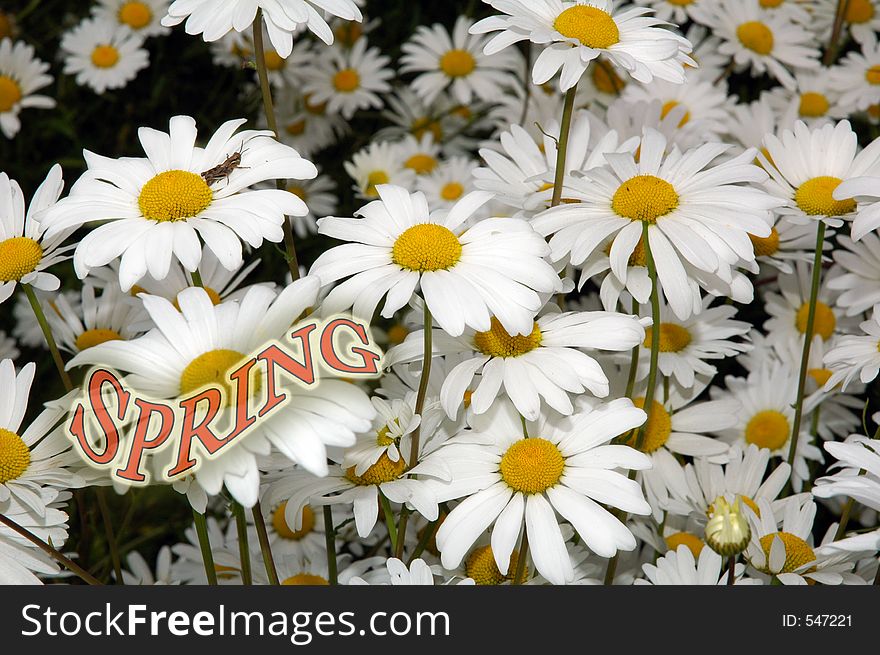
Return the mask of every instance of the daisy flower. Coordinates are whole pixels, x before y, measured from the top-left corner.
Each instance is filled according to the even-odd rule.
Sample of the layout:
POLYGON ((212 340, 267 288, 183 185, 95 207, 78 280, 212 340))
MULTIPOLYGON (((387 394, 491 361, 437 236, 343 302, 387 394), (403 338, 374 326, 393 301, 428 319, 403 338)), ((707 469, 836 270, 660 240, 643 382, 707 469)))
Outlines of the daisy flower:
POLYGON ((442 209, 449 209, 461 198, 476 189, 473 174, 478 165, 475 161, 466 157, 453 157, 438 166, 435 170, 428 174, 419 177, 416 185, 418 190, 424 193, 431 210, 442 209))
POLYGON ((561 532, 557 513, 577 531, 586 546, 599 556, 611 557, 619 550, 634 550, 638 543, 628 528, 598 503, 635 514, 646 515, 651 511, 637 483, 614 469, 644 469, 650 466, 648 458, 629 447, 608 445, 613 438, 643 424, 646 414, 625 398, 607 404, 585 405, 572 416, 559 419, 542 416, 524 426, 513 405, 504 401, 496 403, 488 412, 473 418, 473 428, 450 439, 429 458, 446 463, 453 476, 449 483, 432 483, 440 500, 467 497, 450 512, 436 533, 437 544, 444 568, 456 568, 479 536, 492 524, 491 545, 499 571, 506 575, 512 553, 524 524, 532 558, 537 571, 553 584, 565 584, 573 579, 573 566, 561 532))
POLYGON ((179 584, 173 577, 171 569, 172 563, 172 555, 170 547, 166 545, 160 548, 156 559, 155 566, 151 566, 139 552, 133 551, 126 555, 126 568, 122 570, 122 584, 129 585, 146 586, 179 584))
POLYGON ((256 249, 265 239, 279 243, 283 238, 284 215, 305 215, 309 210, 299 198, 283 190, 271 189, 249 190, 250 186, 269 179, 312 178, 317 175, 316 167, 292 149, 275 141, 270 132, 249 130, 234 134, 246 119, 224 122, 203 149, 194 145, 197 134, 195 120, 185 115, 171 118, 169 134, 143 127, 137 132, 147 157, 111 159, 84 150, 88 169, 72 188, 68 197, 40 216, 49 238, 93 220, 102 220, 106 223, 91 231, 78 245, 73 262, 79 278, 84 278, 91 268, 102 266, 121 255, 119 278, 123 291, 127 291, 148 272, 156 280, 167 276, 172 260, 177 258, 188 272, 198 269, 202 251, 200 237, 228 270, 237 269, 243 262, 240 238, 256 249), (206 181, 203 174, 236 153, 241 153, 241 164, 226 178, 206 181))
MULTIPOLYGON (((702 548, 698 560, 687 546, 681 545, 676 550, 668 552, 653 564, 645 563, 642 567, 646 577, 633 582, 637 585, 726 585, 728 578, 727 562, 710 548, 702 548)), ((744 580, 745 566, 739 562, 734 569, 734 584, 760 584, 760 581, 744 580)))
POLYGON ((346 173, 355 181, 354 188, 360 198, 371 200, 379 197, 377 189, 379 185, 391 184, 406 188, 414 187, 416 176, 415 170, 406 166, 399 145, 395 143, 375 141, 353 155, 351 160, 343 163, 346 173))
POLYGON ((832 192, 833 200, 839 204, 845 204, 850 208, 856 200, 859 204, 851 228, 851 236, 853 240, 858 241, 880 226, 880 193, 877 188, 880 183, 880 176, 873 166, 869 174, 856 177, 842 181, 832 192))
MULTIPOLYGON (((145 394, 159 398, 176 398, 210 384, 224 388, 229 395, 231 384, 226 373, 269 340, 282 338, 296 318, 309 306, 315 306, 320 283, 313 277, 304 277, 288 286, 279 294, 264 286, 254 285, 239 302, 227 302, 215 306, 205 289, 193 286, 177 296, 179 310, 166 299, 142 294, 140 298, 156 327, 145 335, 130 341, 109 341, 78 353, 68 364, 69 368, 91 364, 110 366, 126 374, 127 384, 145 394)), ((224 485, 237 500, 247 507, 253 506, 258 498, 260 476, 255 456, 268 454, 273 446, 286 457, 318 475, 327 473, 326 446, 345 446, 353 443, 355 433, 367 429, 374 412, 364 393, 355 386, 338 380, 326 380, 314 388, 291 386, 285 390, 290 401, 249 432, 248 438, 225 450, 217 457, 204 461, 194 475, 197 482, 208 494, 217 495, 224 485)), ((227 415, 235 409, 226 405, 220 416, 227 415)))
POLYGON ((168 34, 171 30, 161 24, 161 20, 166 13, 170 0, 98 0, 97 4, 93 6, 92 11, 94 17, 107 22, 116 22, 120 25, 126 26, 134 32, 146 37, 168 34))
POLYGON ((829 472, 836 469, 834 473, 817 479, 812 489, 812 494, 819 498, 829 498, 842 495, 851 498, 868 507, 880 512, 880 440, 867 438, 861 435, 852 435, 843 442, 825 442, 824 449, 838 461, 829 467, 829 472))
POLYGON ((493 54, 515 43, 526 40, 545 46, 535 61, 532 72, 533 83, 540 85, 548 81, 562 68, 560 90, 567 91, 577 84, 590 62, 601 55, 640 82, 647 83, 657 78, 679 83, 684 83, 684 63, 693 63, 687 55, 693 47, 685 38, 659 26, 665 23, 652 17, 650 8, 636 7, 615 12, 612 0, 579 0, 575 2, 556 0, 487 0, 488 4, 507 15, 493 16, 480 21, 471 28, 472 33, 500 32, 485 45, 484 54, 493 54))
POLYGON ((547 210, 533 219, 532 224, 538 232, 550 238, 551 256, 554 261, 568 256, 573 265, 580 265, 613 235, 609 251, 611 271, 622 284, 626 284, 628 266, 642 249, 643 226, 647 227, 647 235, 661 287, 675 315, 684 320, 699 309, 699 278, 688 273, 683 262, 702 272, 717 276, 728 283, 732 280, 732 268, 741 261, 754 262, 754 251, 748 234, 764 237, 770 235, 771 209, 779 205, 779 201, 760 190, 740 184, 765 181, 766 173, 753 164, 753 149, 709 168, 710 163, 730 148, 725 144, 709 143, 681 154, 676 148, 665 156, 667 139, 656 130, 646 129, 642 138, 638 163, 632 154, 616 153, 604 155, 610 166, 586 171, 582 180, 570 180, 566 194, 571 202, 547 210))
POLYGON ((766 11, 757 0, 719 0, 711 3, 705 3, 693 10, 696 20, 712 29, 723 41, 718 52, 732 58, 736 65, 749 68, 753 77, 768 73, 787 88, 793 88, 796 82, 791 69, 817 68, 819 51, 815 46, 815 38, 813 34, 789 19, 786 15, 766 11))
POLYGON ((256 17, 258 10, 262 10, 263 21, 271 42, 281 57, 287 57, 293 49, 293 34, 304 26, 329 45, 334 41, 333 32, 325 20, 326 15, 337 16, 346 20, 362 21, 362 15, 355 1, 346 0, 226 0, 219 5, 213 0, 174 0, 168 8, 168 13, 161 20, 163 26, 174 26, 186 21, 184 26, 187 33, 193 35, 201 35, 206 42, 216 41, 232 30, 242 32, 250 28, 256 17))
MULTIPOLYGON (((288 505, 284 499, 274 497, 266 489, 261 499, 261 505, 265 514, 267 530, 273 553, 279 553, 283 556, 294 555, 316 560, 326 557, 326 528, 323 511, 319 508, 315 509, 308 505, 301 508, 299 517, 287 509, 288 505)), ((342 523, 345 517, 339 516, 333 519, 336 524, 342 523)))
MULTIPOLYGON (((760 272, 760 263, 770 266, 784 274, 792 274, 794 270, 793 265, 797 262, 813 262, 816 237, 814 226, 792 223, 786 216, 774 215, 775 222, 768 237, 759 237, 749 234, 755 251, 756 265, 751 268, 751 272, 756 273, 760 272)), ((833 245, 827 238, 823 243, 823 251, 829 251, 833 249, 833 245)))
POLYGON ((384 104, 380 94, 389 92, 392 88, 388 82, 395 74, 388 66, 390 58, 381 54, 378 48, 368 48, 367 39, 362 37, 350 50, 344 51, 338 48, 330 48, 326 55, 319 59, 308 69, 303 72, 304 79, 303 92, 309 95, 313 104, 327 103, 327 110, 331 113, 339 113, 349 121, 358 109, 381 108, 384 104))
POLYGON ((58 566, 47 556, 35 548, 31 548, 2 539, 4 532, 12 533, 3 526, 0 526, 0 584, 7 585, 38 585, 43 584, 36 574, 50 575, 58 572, 58 566))
POLYGON ((287 191, 299 197, 307 206, 309 211, 307 215, 294 217, 293 226, 295 233, 300 238, 305 238, 310 235, 317 233, 317 218, 331 215, 337 210, 338 196, 336 192, 336 183, 330 175, 319 174, 315 179, 308 180, 288 181, 287 191))
POLYGON ((791 88, 778 87, 761 97, 766 97, 770 105, 778 115, 780 126, 792 128, 797 120, 804 121, 808 126, 813 127, 847 117, 848 113, 838 105, 839 93, 832 88, 827 68, 816 71, 800 71, 795 73, 795 86, 791 88))
POLYGON ((832 348, 826 352, 823 360, 831 374, 824 386, 827 391, 841 385, 844 390, 856 377, 863 383, 868 383, 875 379, 880 371, 880 304, 874 306, 873 312, 870 318, 860 324, 861 335, 841 335, 832 348))
MULTIPOLYGON (((386 563, 388 582, 368 582, 360 577, 354 577, 349 581, 348 585, 388 584, 395 586, 435 586, 435 574, 431 567, 422 559, 417 558, 408 566, 398 558, 389 558, 386 563)), ((469 577, 456 581, 455 585, 474 585, 475 581, 469 577)), ((443 584, 452 584, 451 580, 443 584)))
POLYGON ((46 313, 53 334, 60 348, 75 353, 108 341, 131 339, 140 333, 137 323, 145 318, 140 302, 123 293, 117 285, 106 286, 98 296, 94 285, 86 282, 81 289, 82 302, 75 310, 61 294, 55 300, 54 311, 46 313))
POLYGON ((682 24, 690 20, 694 20, 693 11, 702 5, 708 4, 713 0, 644 0, 644 4, 653 9, 657 18, 663 21, 667 21, 677 24, 682 24))
MULTIPOLYGON (((311 96, 301 94, 300 87, 293 87, 285 84, 281 86, 276 98, 277 121, 280 128, 278 137, 281 142, 293 148, 303 156, 307 157, 332 145, 349 131, 348 123, 341 115, 328 113, 326 102, 315 102, 311 96)), ((264 116, 259 116, 259 124, 265 128, 268 124, 264 116)))
MULTIPOLYGON (((843 20, 844 29, 848 28, 850 33, 855 41, 860 44, 874 43, 880 30, 880 14, 875 0, 848 0, 843 20)), ((820 39, 825 43, 830 38, 833 23, 840 8, 835 0, 815 0, 814 6, 810 8, 815 31, 820 39)))
POLYGON ((144 36, 112 22, 98 19, 85 19, 62 37, 60 47, 65 56, 64 73, 75 75, 77 84, 90 87, 100 95, 109 89, 123 88, 136 77, 139 72, 149 66, 149 53, 143 46, 144 36))
MULTIPOLYGON (((738 355, 751 349, 750 344, 733 339, 746 336, 752 327, 748 322, 733 320, 737 310, 735 306, 724 304, 710 307, 713 300, 709 295, 702 300, 702 310, 685 320, 678 319, 661 299, 660 310, 660 331, 658 369, 662 375, 675 378, 683 387, 688 388, 692 386, 697 375, 713 376, 717 371, 716 367, 706 362, 738 355)), ((648 377, 648 362, 651 352, 652 338, 650 332, 645 337, 640 350, 639 380, 648 377)))
POLYGON ((17 374, 12 360, 0 360, 0 388, 4 389, 4 397, 0 407, 0 504, 14 499, 39 516, 46 516, 43 488, 66 489, 85 486, 85 480, 72 471, 72 467, 82 462, 79 457, 71 448, 72 444, 65 436, 63 431, 54 429, 63 417, 67 409, 65 403, 57 402, 46 408, 21 432, 35 370, 34 363, 28 363, 17 374))
POLYGON ((751 540, 745 554, 751 566, 764 575, 774 577, 784 584, 802 585, 816 583, 828 585, 845 584, 865 584, 865 580, 851 572, 856 560, 876 549, 880 541, 880 531, 874 534, 836 541, 826 541, 816 548, 813 543, 812 532, 816 511, 816 504, 810 497, 800 502, 790 502, 785 504, 781 520, 768 501, 762 499, 758 504, 760 513, 748 515, 752 524, 751 540))
POLYGON ((62 169, 56 163, 36 191, 26 212, 23 193, 17 182, 9 178, 6 173, 0 172, 0 304, 12 295, 17 283, 26 284, 38 290, 55 291, 61 286, 59 278, 45 270, 50 267, 69 258, 67 247, 62 248, 61 244, 74 231, 70 229, 57 231, 47 235, 46 226, 36 220, 36 215, 51 207, 57 202, 63 188, 62 169))
MULTIPOLYGON (((561 414, 571 414, 574 410, 569 394, 590 393, 599 397, 608 396, 609 382, 598 362, 583 350, 628 351, 644 339, 645 329, 637 317, 609 312, 554 312, 550 311, 536 318, 529 334, 510 335, 494 316, 488 331, 467 330, 460 338, 446 336, 441 330, 433 330, 434 354, 473 353, 450 371, 441 388, 440 399, 447 416, 455 419, 476 373, 482 374, 470 397, 470 408, 477 415, 489 410, 502 389, 525 419, 533 421, 538 420, 542 400, 561 414)), ((423 331, 411 333, 403 344, 390 350, 383 363, 387 367, 419 360, 422 356, 423 331)))
POLYGON ((861 43, 861 52, 853 50, 847 53, 830 72, 830 83, 840 94, 840 105, 850 111, 865 111, 880 103, 880 43, 875 39, 861 43))
MULTIPOLYGON (((36 348, 41 347, 48 350, 48 344, 31 305, 25 293, 19 293, 15 299, 12 313, 15 323, 13 334, 20 344, 30 348, 36 348)), ((35 289, 35 295, 45 314, 55 311, 55 297, 64 296, 66 302, 75 311, 79 311, 81 300, 81 294, 73 289, 51 292, 35 289)))
POLYGON ((34 47, 21 42, 14 42, 9 37, 0 39, 0 130, 6 138, 11 139, 19 132, 21 125, 19 117, 21 110, 29 107, 48 109, 55 107, 55 100, 47 96, 35 94, 36 91, 50 84, 54 78, 46 73, 49 69, 49 64, 41 61, 34 56, 34 47))
POLYGON ((417 138, 412 135, 406 135, 402 140, 397 142, 396 146, 406 168, 413 170, 419 176, 426 175, 434 171, 439 164, 440 146, 434 142, 433 136, 430 132, 426 132, 421 137, 417 138))
POLYGON ((793 130, 785 129, 779 137, 769 133, 763 140, 768 154, 759 153, 759 161, 772 178, 764 185, 769 192, 786 203, 778 211, 794 223, 809 224, 820 220, 830 227, 840 227, 845 219, 853 219, 857 204, 853 199, 837 200, 834 196, 835 189, 844 181, 880 171, 880 139, 858 153, 857 136, 846 120, 810 130, 803 121, 796 121, 793 130))
MULTIPOLYGON (((730 427, 716 432, 720 438, 731 444, 746 448, 751 444, 769 451, 771 456, 787 460, 791 437, 791 429, 797 392, 797 371, 793 372, 788 364, 767 359, 762 366, 750 372, 747 377, 725 376, 725 388, 714 387, 709 391, 713 400, 733 400, 738 402, 742 409, 736 413, 736 422, 730 427)), ((808 431, 803 431, 798 436, 799 441, 792 474, 792 483, 795 490, 799 490, 804 480, 811 479, 807 459, 822 462, 822 453, 812 442, 813 440, 808 431)), ((809 402, 805 404, 805 414, 809 414, 813 409, 809 402)))
POLYGON ((430 105, 440 91, 448 88, 452 96, 463 105, 470 104, 474 97, 484 101, 494 101, 505 93, 506 89, 518 84, 517 72, 521 66, 520 57, 512 50, 500 52, 490 56, 483 53, 488 37, 475 36, 467 33, 474 23, 467 16, 459 15, 450 34, 442 24, 418 27, 409 41, 403 44, 400 70, 404 73, 419 73, 412 82, 412 90, 430 105))
POLYGON ((534 326, 533 317, 543 303, 538 294, 555 292, 561 285, 555 270, 543 259, 549 250, 543 239, 523 220, 511 218, 486 218, 466 228, 470 216, 492 198, 490 193, 474 192, 463 197, 448 211, 429 213, 426 197, 420 191, 412 194, 395 185, 378 185, 379 199, 361 207, 356 218, 327 217, 319 221, 319 233, 351 243, 332 248, 319 256, 310 270, 326 285, 348 277, 329 293, 323 304, 324 311, 330 313, 352 308, 356 316, 371 317, 382 298, 387 296, 381 315, 387 319, 408 303, 419 287, 429 311, 439 326, 452 336, 461 336, 466 326, 479 330, 490 330, 493 315, 509 334, 530 334, 534 326))
POLYGON ((880 301, 880 235, 869 233, 864 235, 860 241, 855 241, 844 235, 838 235, 837 240, 838 247, 833 252, 834 264, 841 269, 842 273, 827 282, 828 288, 839 293, 835 301, 837 307, 843 308, 847 316, 861 315, 880 301))

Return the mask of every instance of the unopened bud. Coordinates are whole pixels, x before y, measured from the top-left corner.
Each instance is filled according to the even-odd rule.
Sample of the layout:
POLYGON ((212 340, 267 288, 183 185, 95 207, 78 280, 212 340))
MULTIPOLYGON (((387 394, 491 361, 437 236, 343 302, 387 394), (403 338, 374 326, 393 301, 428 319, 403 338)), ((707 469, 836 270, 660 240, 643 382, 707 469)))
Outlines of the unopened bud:
POLYGON ((709 547, 723 557, 729 557, 740 553, 745 550, 748 545, 751 533, 749 523, 742 510, 741 500, 738 496, 732 506, 723 496, 719 496, 713 503, 713 509, 705 529, 705 540, 709 547))

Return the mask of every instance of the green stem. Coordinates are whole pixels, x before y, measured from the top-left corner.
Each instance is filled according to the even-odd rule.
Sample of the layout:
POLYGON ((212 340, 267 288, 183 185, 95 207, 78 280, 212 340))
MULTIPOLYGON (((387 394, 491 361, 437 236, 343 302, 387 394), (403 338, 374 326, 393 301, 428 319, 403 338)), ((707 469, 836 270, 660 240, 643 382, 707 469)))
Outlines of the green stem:
POLYGON ((561 203, 566 165, 567 148, 568 144, 574 105, 577 88, 576 84, 566 92, 564 103, 560 132, 557 144, 557 154, 553 193, 551 203, 551 207, 555 207, 561 203))
POLYGON ((529 549, 529 545, 527 533, 527 529, 524 525, 520 546, 515 574, 513 580, 513 585, 521 585, 524 581, 524 576, 529 549))
POLYGON ((729 563, 727 583, 728 586, 733 586, 735 583, 735 568, 736 556, 732 555, 729 559, 729 563))
POLYGON ((327 556, 328 574, 328 580, 331 585, 338 585, 338 569, 336 551, 336 535, 333 522, 332 509, 330 505, 323 506, 323 512, 325 528, 325 544, 327 556))
POLYGON ((243 506, 234 499, 231 504, 232 512, 235 518, 239 545, 239 552, 241 567, 241 574, 243 585, 248 586, 253 584, 252 575, 247 527, 247 523, 243 506))
POLYGON ((191 272, 192 285, 196 287, 200 287, 204 288, 204 284, 199 271, 197 269, 191 272))
MULTIPOLYGON (((256 15, 252 27, 253 40, 256 64, 264 111, 269 129, 278 137, 279 133, 277 126, 277 122, 265 58, 265 53, 262 29, 262 9, 257 9, 256 15)), ((299 267, 293 234, 291 217, 286 216, 283 224, 284 242, 288 265, 293 281, 299 279, 299 267)), ((281 190, 286 189, 286 182, 282 180, 276 180, 276 187, 281 190)))
POLYGON ((793 470, 796 455, 803 412, 803 407, 810 350, 813 336, 818 292, 820 284, 822 268, 822 258, 825 229, 825 223, 820 221, 818 225, 813 267, 812 280, 806 329, 805 329, 795 408, 795 412, 790 439, 791 440, 788 458, 788 462, 793 470))
MULTIPOLYGON (((398 531, 395 525, 393 511, 387 498, 379 489, 379 498, 384 514, 393 552, 397 553, 398 549, 398 531)), ((405 528, 405 524, 403 524, 404 530, 405 528)))
POLYGON ((431 539, 434 535, 440 524, 439 517, 437 520, 433 521, 426 525, 413 553, 408 559, 407 566, 410 566, 414 560, 418 558, 424 551, 431 539))
POLYGON ((71 391, 74 387, 68 373, 65 368, 65 364, 60 352, 40 303, 35 293, 30 285, 22 283, 22 287, 29 302, 46 340, 57 370, 67 391, 71 391))
POLYGON ((263 559, 270 585, 279 585, 279 580, 276 568, 260 503, 258 501, 252 509, 252 513, 254 520, 263 559))
POLYGON ((66 568, 72 572, 89 585, 96 585, 100 586, 102 583, 87 571, 31 532, 10 519, 0 512, 0 522, 7 527, 29 541, 66 568))
MULTIPOLYGON (((640 347, 638 343, 631 351, 629 374, 626 388, 625 397, 632 399, 637 373, 640 347)), ((632 300, 632 314, 638 317, 639 313, 639 303, 634 297, 632 300)))
POLYGON ((122 573, 121 561, 111 521, 111 515, 106 496, 106 490, 101 487, 97 487, 95 491, 109 549, 117 586, 124 584, 122 573))
POLYGON ((205 515, 193 509, 192 511, 202 557, 207 579, 209 585, 217 586, 217 573, 213 558, 207 524, 205 515))

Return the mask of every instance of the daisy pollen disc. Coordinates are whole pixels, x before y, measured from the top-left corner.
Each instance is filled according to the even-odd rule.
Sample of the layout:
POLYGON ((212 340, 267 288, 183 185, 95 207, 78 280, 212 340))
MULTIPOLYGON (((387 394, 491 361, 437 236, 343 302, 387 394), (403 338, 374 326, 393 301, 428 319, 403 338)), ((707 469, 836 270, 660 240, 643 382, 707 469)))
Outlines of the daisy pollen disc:
POLYGON ((345 473, 345 477, 353 483, 359 486, 379 485, 397 480, 406 471, 406 461, 401 457, 396 461, 392 461, 386 452, 383 452, 377 461, 360 476, 355 474, 355 466, 348 468, 345 473))
POLYGON ((500 461, 500 471, 502 479, 513 490, 526 494, 539 494, 554 486, 559 482, 565 467, 563 456, 556 445, 544 438, 532 437, 516 441, 507 449, 500 461))
POLYGON ((612 200, 612 209, 620 216, 634 220, 638 220, 650 223, 656 223, 657 219, 668 214, 679 206, 679 197, 673 186, 667 181, 652 175, 638 175, 628 180, 620 186, 614 194, 612 200))
POLYGON ((207 385, 222 386, 229 400, 232 396, 231 382, 227 378, 227 373, 238 363, 246 359, 245 354, 229 349, 217 349, 203 353, 191 361, 184 369, 181 374, 180 385, 180 392, 185 395, 207 385))
POLYGON ((477 349, 485 355, 504 358, 520 356, 539 347, 542 341, 542 333, 536 321, 532 331, 529 335, 510 335, 503 327, 496 317, 492 317, 490 330, 478 332, 474 335, 474 343, 477 349))
MULTIPOLYGON (((826 304, 818 300, 816 304, 813 329, 813 335, 818 334, 822 337, 823 341, 827 341, 834 333, 836 326, 836 318, 832 309, 826 304)), ((809 314, 809 303, 803 303, 796 313, 796 327, 801 334, 806 333, 809 314)))
POLYGON ((74 343, 79 351, 84 350, 105 342, 123 340, 123 337, 115 330, 103 328, 94 328, 85 331, 78 335, 74 343))
POLYGON ((798 111, 800 116, 816 118, 825 116, 831 106, 826 96, 817 92, 807 92, 802 94, 800 98, 798 111))
POLYGON ((332 82, 335 89, 341 92, 348 93, 352 92, 359 88, 360 84, 360 75, 355 69, 349 68, 338 71, 333 77, 332 82))
POLYGON ((476 66, 476 62, 473 56, 467 50, 459 49, 454 49, 446 52, 440 59, 439 64, 442 71, 449 77, 465 77, 471 74, 476 66))
POLYGON ((287 586, 329 586, 330 583, 324 578, 318 575, 306 573, 299 573, 299 574, 289 577, 282 581, 280 585, 287 586))
POLYGON ((738 38, 744 47, 760 55, 767 55, 772 52, 774 44, 774 36, 772 30, 763 23, 759 21, 751 21, 738 25, 736 32, 738 38))
POLYGON ((770 236, 766 237, 758 237, 751 234, 748 234, 754 248, 756 256, 771 256, 779 251, 780 237, 778 230, 772 226, 770 236))
POLYGON ((113 68, 119 62, 120 56, 119 52, 115 46, 103 44, 95 47, 91 55, 91 60, 94 65, 99 68, 113 68))
MULTIPOLYGON (((663 405, 656 400, 652 400, 652 408, 648 415, 648 419, 644 431, 643 441, 639 450, 644 453, 649 454, 659 449, 666 444, 672 432, 672 420, 670 414, 663 405)), ((624 444, 635 448, 638 434, 638 429, 631 431, 624 444)), ((633 399, 633 404, 640 409, 644 409, 645 401, 644 397, 633 399)))
POLYGON ((293 529, 288 523, 285 516, 287 501, 280 504, 275 510, 272 516, 272 525, 278 535, 282 538, 287 540, 298 541, 308 534, 312 532, 315 526, 315 518, 314 511, 307 504, 302 511, 302 524, 299 530, 293 529))
POLYGON ((808 215, 840 216, 853 212, 856 208, 855 200, 849 199, 837 201, 832 196, 833 192, 840 184, 842 180, 836 177, 828 176, 820 176, 811 179, 800 185, 795 193, 794 199, 799 208, 808 215))
POLYGON ((666 537, 665 541, 669 550, 675 551, 681 545, 686 546, 697 559, 706 543, 701 539, 693 534, 686 532, 677 532, 666 537))
POLYGON ((453 232, 444 226, 431 223, 424 223, 412 226, 403 232, 396 240, 392 249, 392 261, 399 266, 408 270, 422 272, 451 269, 460 260, 462 253, 462 245, 453 232))
POLYGON ((0 484, 4 484, 19 477, 27 470, 31 460, 31 452, 19 435, 0 427, 0 484))
MULTIPOLYGON (((511 554, 506 575, 502 574, 497 565, 491 545, 485 545, 474 549, 468 556, 465 562, 466 576, 473 579, 477 585, 500 585, 505 582, 512 582, 519 560, 519 553, 515 548, 511 554)), ((524 579, 528 578, 529 573, 525 572, 524 579)))
POLYGON ((766 448, 772 451, 777 450, 783 446, 789 437, 790 427, 788 419, 781 412, 774 410, 765 410, 757 413, 748 422, 745 429, 745 439, 747 443, 754 444, 760 448, 766 448))
MULTIPOLYGON (((796 535, 786 532, 776 532, 760 537, 760 544, 769 563, 770 551, 775 537, 779 537, 784 545, 786 557, 785 562, 781 570, 775 573, 791 573, 798 569, 802 566, 816 560, 815 553, 808 543, 796 535)), ((771 570, 764 568, 763 572, 770 574, 771 570)))
POLYGON ((37 268, 43 256, 43 249, 37 241, 28 237, 15 237, 0 241, 0 281, 17 281, 37 268))
POLYGON ((153 17, 152 11, 148 5, 143 2, 133 0, 123 4, 119 9, 117 16, 120 23, 127 25, 135 30, 144 28, 150 23, 153 17))
POLYGON ((596 7, 584 5, 575 5, 561 12, 554 21, 554 29, 567 38, 577 39, 582 45, 592 48, 608 48, 621 40, 618 26, 608 13, 596 7))
MULTIPOLYGON (((660 352, 679 352, 685 349, 692 341, 692 335, 685 327, 672 323, 661 323, 659 329, 660 335, 658 348, 660 352)), ((643 346, 647 348, 651 347, 652 341, 651 334, 648 334, 644 341, 643 346)))
POLYGON ((8 76, 4 75, 0 75, 0 113, 5 113, 12 109, 22 98, 22 93, 21 88, 15 80, 8 76))
POLYGON ((182 220, 196 216, 206 209, 213 199, 213 192, 201 176, 191 172, 182 170, 169 170, 156 175, 144 184, 138 199, 139 207, 145 218, 161 222, 182 220))

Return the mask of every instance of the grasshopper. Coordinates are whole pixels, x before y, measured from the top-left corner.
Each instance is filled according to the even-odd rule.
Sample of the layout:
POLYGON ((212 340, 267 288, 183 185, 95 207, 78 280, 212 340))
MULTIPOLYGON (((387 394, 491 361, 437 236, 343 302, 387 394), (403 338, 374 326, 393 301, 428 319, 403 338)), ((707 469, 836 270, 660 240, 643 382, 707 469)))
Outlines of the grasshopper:
POLYGON ((240 150, 230 155, 227 159, 220 164, 205 171, 200 174, 201 176, 209 186, 221 180, 228 179, 233 170, 240 167, 243 151, 240 150))

